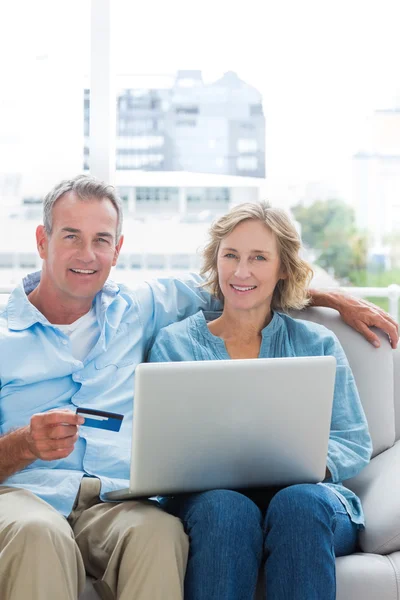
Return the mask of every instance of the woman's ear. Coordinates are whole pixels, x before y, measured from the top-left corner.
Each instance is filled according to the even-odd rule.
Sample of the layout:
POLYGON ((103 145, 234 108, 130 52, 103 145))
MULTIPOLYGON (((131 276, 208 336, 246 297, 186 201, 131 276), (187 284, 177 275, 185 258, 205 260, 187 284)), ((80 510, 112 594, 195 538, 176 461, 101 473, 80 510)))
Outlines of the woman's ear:
POLYGON ((282 267, 279 274, 279 279, 282 280, 286 280, 288 276, 286 271, 285 271, 283 267, 282 267))

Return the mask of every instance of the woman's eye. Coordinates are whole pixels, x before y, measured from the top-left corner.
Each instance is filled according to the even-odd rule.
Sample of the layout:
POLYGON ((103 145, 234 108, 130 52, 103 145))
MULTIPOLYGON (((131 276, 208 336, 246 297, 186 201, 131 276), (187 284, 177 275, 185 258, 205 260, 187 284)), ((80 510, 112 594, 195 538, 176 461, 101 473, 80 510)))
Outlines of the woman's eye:
POLYGON ((265 261, 266 259, 265 257, 261 255, 258 255, 254 258, 258 261, 265 261))
POLYGON ((227 258, 237 258, 235 257, 237 256, 232 253, 228 253, 224 256, 227 258))

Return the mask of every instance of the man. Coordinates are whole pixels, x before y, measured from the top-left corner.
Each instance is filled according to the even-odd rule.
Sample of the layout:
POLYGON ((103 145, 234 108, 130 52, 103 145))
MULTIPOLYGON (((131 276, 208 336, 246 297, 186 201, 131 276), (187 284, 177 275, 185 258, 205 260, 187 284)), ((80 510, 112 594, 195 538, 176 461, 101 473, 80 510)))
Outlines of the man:
MULTIPOLYGON (((112 503, 102 501, 104 492, 128 486, 132 413, 132 397, 135 366, 144 359, 159 329, 200 309, 217 308, 216 301, 198 287, 199 279, 193 276, 184 281, 168 279, 137 285, 133 291, 106 281, 111 268, 116 263, 123 243, 121 205, 112 188, 89 176, 79 176, 74 179, 62 182, 47 195, 44 202, 44 224, 37 228, 37 247, 43 262, 42 273, 28 277, 11 295, 7 306, 0 314, 0 483, 0 586, 3 600, 76 600, 84 585, 85 570, 97 579, 96 588, 102 599, 175 600, 183 597, 183 580, 189 544, 179 520, 165 513, 153 501, 112 503), (86 427, 75 411, 80 406, 117 412, 125 416, 119 434, 86 427)), ((353 299, 346 300, 338 294, 325 295, 313 293, 314 304, 325 304, 339 309, 347 322, 361 330, 373 324, 387 331, 394 347, 397 342, 397 328, 393 321, 381 311, 353 299)), ((375 335, 368 330, 367 335, 372 342, 375 335)))

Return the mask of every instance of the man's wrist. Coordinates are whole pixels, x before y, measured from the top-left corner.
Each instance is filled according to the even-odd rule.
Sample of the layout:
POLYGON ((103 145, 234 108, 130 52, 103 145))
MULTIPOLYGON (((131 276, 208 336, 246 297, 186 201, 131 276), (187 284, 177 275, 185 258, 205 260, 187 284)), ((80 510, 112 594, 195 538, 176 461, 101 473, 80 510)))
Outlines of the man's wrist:
POLYGON ((21 459, 28 462, 31 462, 37 458, 32 452, 30 448, 28 440, 29 430, 29 426, 25 426, 15 431, 15 435, 17 433, 20 444, 19 448, 20 446, 21 459))
POLYGON ((340 290, 321 290, 309 289, 310 306, 315 306, 326 307, 334 309, 339 311, 343 304, 343 299, 345 298, 345 294, 340 290))

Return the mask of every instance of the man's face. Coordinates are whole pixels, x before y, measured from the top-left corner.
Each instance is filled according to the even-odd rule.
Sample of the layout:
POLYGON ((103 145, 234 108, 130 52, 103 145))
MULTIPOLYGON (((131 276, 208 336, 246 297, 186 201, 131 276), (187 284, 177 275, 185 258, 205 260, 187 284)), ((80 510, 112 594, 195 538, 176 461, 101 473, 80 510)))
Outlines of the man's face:
POLYGON ((42 225, 37 228, 37 240, 39 253, 44 262, 42 278, 46 278, 46 284, 51 286, 63 299, 92 299, 103 286, 110 272, 112 266, 116 264, 123 240, 122 235, 118 245, 116 241, 117 219, 117 211, 109 199, 99 200, 95 198, 91 200, 82 200, 72 192, 68 192, 55 203, 52 214, 52 232, 49 236, 42 225))

